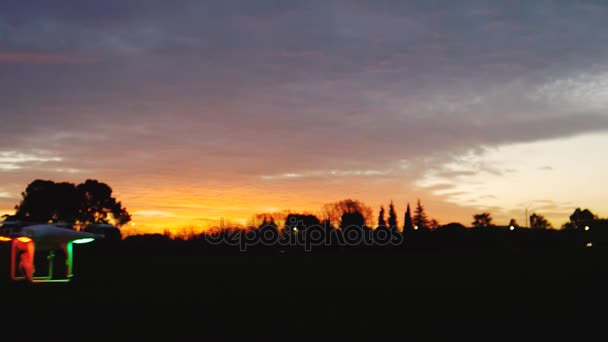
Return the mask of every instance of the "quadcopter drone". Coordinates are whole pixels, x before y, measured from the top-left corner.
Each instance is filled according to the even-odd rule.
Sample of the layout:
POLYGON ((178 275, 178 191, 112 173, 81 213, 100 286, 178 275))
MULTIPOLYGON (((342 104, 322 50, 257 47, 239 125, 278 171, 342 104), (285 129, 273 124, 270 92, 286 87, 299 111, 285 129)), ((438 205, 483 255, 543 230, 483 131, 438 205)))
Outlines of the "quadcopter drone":
POLYGON ((10 278, 15 281, 28 281, 33 283, 68 282, 73 278, 73 244, 84 244, 105 237, 102 235, 74 230, 70 224, 32 224, 4 221, 0 230, 0 242, 11 243, 11 257, 10 278))

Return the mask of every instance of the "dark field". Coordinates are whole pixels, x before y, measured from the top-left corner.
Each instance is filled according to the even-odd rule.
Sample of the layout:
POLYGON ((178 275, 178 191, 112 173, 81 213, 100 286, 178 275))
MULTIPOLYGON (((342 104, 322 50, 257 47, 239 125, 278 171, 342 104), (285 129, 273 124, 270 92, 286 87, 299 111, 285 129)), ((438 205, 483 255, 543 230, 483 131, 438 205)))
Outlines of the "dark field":
POLYGON ((536 246, 507 244, 495 244, 460 247, 436 244, 432 247, 423 244, 385 248, 327 248, 305 252, 298 248, 280 250, 272 247, 259 248, 243 253, 232 247, 205 246, 199 241, 130 240, 111 245, 95 243, 75 247, 75 278, 70 284, 38 284, 12 283, 8 281, 8 244, 2 245, 3 273, 1 309, 3 338, 12 335, 26 340, 47 336, 85 341, 93 339, 150 340, 165 336, 172 340, 255 339, 259 337, 279 337, 283 340, 329 337, 334 340, 351 340, 356 337, 370 340, 444 340, 569 341, 606 340, 607 301, 606 260, 608 253, 604 247, 583 248, 577 245, 560 244, 536 246))

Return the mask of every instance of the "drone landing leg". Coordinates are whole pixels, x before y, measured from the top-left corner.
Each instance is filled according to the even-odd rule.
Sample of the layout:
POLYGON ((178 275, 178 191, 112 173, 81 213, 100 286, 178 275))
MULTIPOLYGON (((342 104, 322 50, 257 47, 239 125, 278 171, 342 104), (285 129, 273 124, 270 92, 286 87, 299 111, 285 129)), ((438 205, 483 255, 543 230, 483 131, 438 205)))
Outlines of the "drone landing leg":
POLYGON ((73 244, 71 241, 66 244, 66 264, 67 276, 70 280, 73 276, 73 244))

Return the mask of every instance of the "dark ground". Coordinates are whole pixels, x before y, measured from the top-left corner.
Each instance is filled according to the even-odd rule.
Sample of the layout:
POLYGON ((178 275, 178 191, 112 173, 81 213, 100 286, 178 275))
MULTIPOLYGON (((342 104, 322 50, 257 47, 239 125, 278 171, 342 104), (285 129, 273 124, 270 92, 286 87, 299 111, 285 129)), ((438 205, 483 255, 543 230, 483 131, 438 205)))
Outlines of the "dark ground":
MULTIPOLYGON (((283 255, 278 249, 254 250, 244 254, 235 249, 203 248, 196 241, 186 242, 177 241, 137 242, 127 240, 113 246, 94 243, 75 247, 75 278, 70 284, 34 284, 2 282, 0 341, 13 341, 8 335, 32 341, 37 336, 54 336, 66 340, 155 340, 167 336, 172 341, 229 339, 256 340, 278 337, 282 340, 309 340, 327 337, 333 340, 391 340, 569 341, 606 341, 607 311, 606 249, 565 246, 536 248, 503 247, 453 248, 410 248, 406 246, 363 250, 323 250, 306 253, 288 249, 283 255)), ((2 273, 8 275, 8 244, 4 244, 2 273)))

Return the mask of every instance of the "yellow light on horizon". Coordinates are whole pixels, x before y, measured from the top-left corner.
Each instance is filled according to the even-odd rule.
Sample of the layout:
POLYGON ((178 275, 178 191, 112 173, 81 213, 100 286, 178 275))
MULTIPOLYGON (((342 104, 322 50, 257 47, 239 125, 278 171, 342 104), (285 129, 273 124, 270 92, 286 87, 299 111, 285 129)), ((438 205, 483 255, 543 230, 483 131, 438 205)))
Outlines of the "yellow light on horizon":
POLYGON ((510 230, 512 231, 516 228, 514 226, 510 226, 510 230))
POLYGON ((589 231, 590 229, 590 227, 589 226, 585 226, 584 230, 585 228, 585 231, 589 231))

